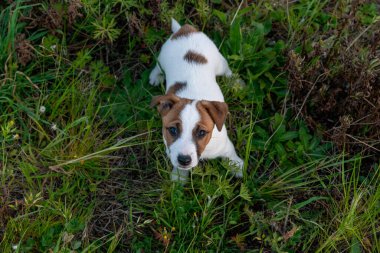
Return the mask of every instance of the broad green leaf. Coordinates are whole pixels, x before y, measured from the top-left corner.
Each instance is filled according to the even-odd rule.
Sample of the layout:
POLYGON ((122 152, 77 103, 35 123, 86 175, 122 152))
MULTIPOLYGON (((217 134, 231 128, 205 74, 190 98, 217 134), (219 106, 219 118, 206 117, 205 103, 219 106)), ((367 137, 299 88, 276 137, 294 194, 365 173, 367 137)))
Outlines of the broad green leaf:
POLYGON ((283 142, 286 141, 292 140, 296 138, 298 138, 298 132, 296 131, 289 131, 279 137, 279 141, 283 142))
POLYGON ((277 142, 276 144, 275 142, 275 148, 279 156, 279 157, 283 157, 286 156, 286 151, 282 144, 277 142))
POLYGON ((214 15, 219 18, 222 23, 225 24, 227 23, 227 17, 226 13, 222 12, 218 10, 214 9, 213 11, 213 15, 214 15))
POLYGON ((315 201, 320 200, 329 200, 329 198, 320 196, 316 196, 309 198, 309 199, 302 202, 298 203, 293 206, 295 209, 299 209, 315 201))
POLYGON ((239 54, 240 52, 242 37, 240 26, 240 19, 237 18, 231 26, 230 29, 230 38, 229 40, 231 48, 233 54, 239 54))
POLYGON ((309 141, 309 136, 308 134, 305 126, 301 126, 299 130, 299 137, 304 148, 304 150, 307 150, 309 145, 308 139, 309 141))

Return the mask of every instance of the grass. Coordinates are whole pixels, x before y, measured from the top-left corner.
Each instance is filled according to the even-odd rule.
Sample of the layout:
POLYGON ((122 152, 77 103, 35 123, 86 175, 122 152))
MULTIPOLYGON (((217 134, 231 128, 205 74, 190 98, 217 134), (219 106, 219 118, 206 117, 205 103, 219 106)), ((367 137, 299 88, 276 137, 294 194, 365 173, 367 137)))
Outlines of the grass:
MULTIPOLYGON (((340 79, 354 83, 366 83, 361 92, 376 91, 378 74, 378 50, 372 51, 372 33, 378 33, 379 5, 370 2, 352 3, 344 1, 296 1, 289 3, 270 1, 245 2, 223 1, 115 1, 82 0, 65 2, 35 1, 15 1, 0 4, 0 146, 0 246, 1 252, 306 252, 380 252, 380 175, 375 126, 369 122, 346 126, 343 119, 355 117, 353 112, 345 118, 338 115, 318 113, 319 105, 340 79), (203 162, 191 172, 191 181, 183 187, 170 181, 171 165, 165 154, 160 128, 161 122, 156 112, 149 107, 151 96, 164 93, 164 87, 153 87, 148 84, 148 75, 153 66, 160 47, 169 35, 170 17, 195 25, 211 37, 228 61, 234 74, 232 78, 218 79, 230 109, 227 127, 238 152, 246 164, 243 179, 235 179, 227 162, 219 159, 203 162), (345 57, 351 57, 354 66, 364 75, 347 75, 345 57), (347 15, 356 22, 345 25, 338 25, 347 15), (355 144, 344 137, 349 135, 361 141, 355 144), (330 53, 335 57, 325 61, 324 54, 330 53)), ((363 105, 372 117, 372 112, 362 98, 363 105)), ((375 103, 369 95, 369 104, 375 103)))

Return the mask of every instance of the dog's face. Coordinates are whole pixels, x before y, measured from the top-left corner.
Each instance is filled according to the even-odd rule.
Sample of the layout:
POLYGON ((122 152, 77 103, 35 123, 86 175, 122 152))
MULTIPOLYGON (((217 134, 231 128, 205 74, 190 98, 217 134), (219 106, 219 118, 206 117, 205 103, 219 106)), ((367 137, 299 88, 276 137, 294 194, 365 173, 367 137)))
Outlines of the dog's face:
POLYGON ((193 168, 198 164, 199 158, 212 137, 212 134, 215 124, 219 132, 221 131, 227 115, 228 109, 227 104, 223 102, 201 100, 201 101, 180 98, 173 94, 166 94, 168 95, 158 96, 153 98, 151 106, 157 106, 158 110, 161 115, 163 123, 163 132, 164 140, 167 150, 168 155, 174 167, 186 170, 193 168))

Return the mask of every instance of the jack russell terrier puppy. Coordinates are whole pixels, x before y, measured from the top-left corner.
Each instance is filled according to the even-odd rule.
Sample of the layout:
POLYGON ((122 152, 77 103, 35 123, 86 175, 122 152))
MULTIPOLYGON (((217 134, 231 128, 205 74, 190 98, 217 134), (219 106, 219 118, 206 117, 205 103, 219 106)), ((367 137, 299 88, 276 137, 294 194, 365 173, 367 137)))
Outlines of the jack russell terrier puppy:
POLYGON ((234 146, 229 138, 224 124, 228 111, 228 106, 224 101, 224 97, 219 86, 216 81, 216 77, 221 75, 230 76, 232 73, 225 58, 221 55, 214 43, 203 33, 197 30, 192 26, 187 24, 181 27, 177 21, 172 18, 172 35, 164 44, 159 55, 157 64, 150 74, 150 84, 157 86, 163 79, 163 70, 166 78, 166 95, 157 96, 152 99, 151 107, 157 106, 163 122, 163 134, 166 151, 174 168, 171 174, 171 180, 186 182, 189 170, 197 165, 199 160, 223 157, 230 159, 230 164, 238 168, 234 175, 242 178, 244 162, 236 153, 234 146))

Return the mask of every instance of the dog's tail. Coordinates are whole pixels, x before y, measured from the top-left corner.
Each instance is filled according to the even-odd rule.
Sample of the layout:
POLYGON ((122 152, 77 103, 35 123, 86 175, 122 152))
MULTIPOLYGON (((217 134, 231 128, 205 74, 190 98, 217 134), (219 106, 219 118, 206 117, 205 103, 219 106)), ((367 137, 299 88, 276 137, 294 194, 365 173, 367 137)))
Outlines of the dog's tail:
POLYGON ((170 19, 172 20, 171 24, 172 28, 172 32, 175 33, 181 28, 181 26, 174 18, 170 19))

